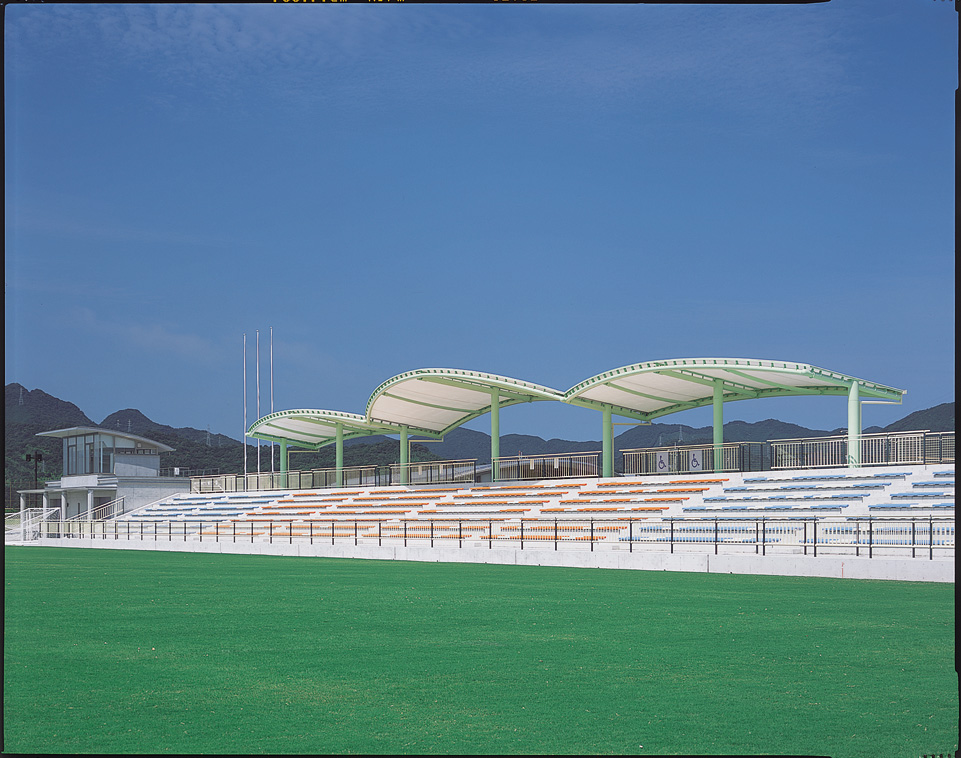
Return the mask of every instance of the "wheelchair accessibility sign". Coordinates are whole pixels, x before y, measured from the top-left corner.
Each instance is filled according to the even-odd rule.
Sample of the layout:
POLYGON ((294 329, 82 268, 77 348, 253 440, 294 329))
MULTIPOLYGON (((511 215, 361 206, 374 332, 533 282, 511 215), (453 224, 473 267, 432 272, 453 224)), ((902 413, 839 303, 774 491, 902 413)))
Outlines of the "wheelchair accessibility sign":
POLYGON ((689 471, 694 472, 703 471, 703 462, 704 450, 691 450, 689 453, 688 467, 689 471))

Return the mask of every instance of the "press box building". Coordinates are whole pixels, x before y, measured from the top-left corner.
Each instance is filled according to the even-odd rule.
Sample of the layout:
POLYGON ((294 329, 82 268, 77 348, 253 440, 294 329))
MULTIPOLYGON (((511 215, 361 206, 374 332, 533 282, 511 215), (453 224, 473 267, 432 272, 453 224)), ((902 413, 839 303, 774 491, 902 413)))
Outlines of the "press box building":
POLYGON ((24 490, 19 492, 23 510, 28 492, 42 494, 44 508, 63 507, 61 518, 67 519, 93 512, 99 507, 123 498, 122 511, 129 511, 179 492, 190 492, 190 479, 177 476, 161 476, 160 455, 175 449, 162 443, 134 434, 92 427, 73 427, 65 429, 43 432, 37 435, 62 439, 63 461, 63 475, 59 481, 48 482, 42 490, 24 490))

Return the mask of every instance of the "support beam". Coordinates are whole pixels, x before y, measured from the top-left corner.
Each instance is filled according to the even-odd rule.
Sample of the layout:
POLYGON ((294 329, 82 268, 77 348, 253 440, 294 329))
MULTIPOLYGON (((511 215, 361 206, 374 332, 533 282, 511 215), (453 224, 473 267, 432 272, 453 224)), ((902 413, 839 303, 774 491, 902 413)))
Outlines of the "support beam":
POLYGON ((409 431, 407 425, 402 425, 400 432, 400 484, 407 484, 409 479, 408 452, 409 447, 408 442, 409 431))
POLYGON ((613 435, 612 408, 609 406, 603 409, 602 414, 602 477, 613 477, 613 435))
POLYGON ((861 450, 860 446, 861 432, 861 408, 858 381, 853 381, 850 387, 848 399, 847 465, 851 468, 859 468, 861 464, 861 450))
POLYGON ((499 419, 500 397, 500 391, 496 389, 491 392, 491 404, 490 408, 491 420, 491 482, 498 481, 497 459, 499 458, 499 419))
POLYGON ((337 423, 335 427, 336 431, 335 444, 335 466, 336 470, 335 479, 335 483, 338 487, 343 486, 343 456, 344 434, 344 427, 342 423, 337 423))
POLYGON ((723 384, 720 380, 716 380, 713 387, 713 452, 714 464, 713 471, 718 472, 723 471, 723 392, 724 388, 723 384))
POLYGON ((282 487, 287 487, 288 456, 288 444, 286 440, 281 440, 279 444, 280 448, 280 470, 282 487))

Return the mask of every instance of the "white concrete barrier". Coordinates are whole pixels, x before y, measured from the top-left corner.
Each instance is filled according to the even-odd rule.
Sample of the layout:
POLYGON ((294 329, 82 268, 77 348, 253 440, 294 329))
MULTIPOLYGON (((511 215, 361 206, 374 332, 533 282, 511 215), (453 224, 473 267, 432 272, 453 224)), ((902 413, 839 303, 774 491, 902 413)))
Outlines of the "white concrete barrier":
POLYGON ((614 551, 564 550, 470 547, 387 546, 340 544, 269 542, 263 541, 247 542, 104 540, 65 538, 40 540, 23 544, 34 546, 143 550, 336 558, 549 566, 760 575, 796 576, 954 583, 955 565, 952 559, 929 560, 924 558, 875 558, 848 556, 714 554, 710 552, 614 551))

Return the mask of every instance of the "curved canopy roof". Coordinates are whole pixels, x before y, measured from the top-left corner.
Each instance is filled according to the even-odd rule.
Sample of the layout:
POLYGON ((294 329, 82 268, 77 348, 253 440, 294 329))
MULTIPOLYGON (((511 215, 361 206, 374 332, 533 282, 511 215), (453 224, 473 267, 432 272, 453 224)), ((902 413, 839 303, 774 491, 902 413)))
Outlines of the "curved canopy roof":
POLYGON ((338 424, 342 429, 344 440, 378 434, 396 433, 396 429, 391 429, 382 424, 371 423, 362 415, 337 411, 302 409, 277 412, 266 416, 253 423, 248 430, 248 435, 258 439, 290 442, 306 446, 319 447, 336 441, 338 424))
POLYGON ((563 400, 563 394, 554 389, 515 379, 481 372, 452 369, 431 368, 415 370, 398 375, 382 383, 372 394, 367 404, 366 413, 369 421, 395 425, 407 425, 412 431, 442 435, 454 428, 490 411, 495 393, 501 407, 519 403, 546 400, 563 400))
POLYGON ((712 404, 715 383, 720 383, 723 402, 766 397, 812 395, 847 395, 853 382, 859 384, 859 396, 898 401, 905 391, 878 384, 806 364, 767 360, 726 358, 699 358, 657 361, 635 364, 605 372, 582 382, 566 392, 563 399, 568 403, 598 408, 611 406, 615 414, 646 420, 693 408, 712 404))
POLYGON ((610 409, 613 414, 644 421, 713 403, 715 387, 719 386, 721 402, 769 397, 812 395, 847 395, 853 383, 858 385, 860 397, 899 402, 905 391, 802 363, 738 358, 697 358, 656 361, 634 364, 599 374, 582 382, 564 393, 541 385, 477 371, 435 368, 419 369, 394 376, 377 387, 368 400, 365 415, 325 410, 288 410, 264 416, 249 427, 248 434, 256 438, 317 447, 336 441, 338 426, 342 429, 344 440, 379 434, 396 434, 404 428, 416 435, 440 437, 462 424, 490 412, 496 396, 499 408, 525 402, 552 400, 598 409, 610 409))

